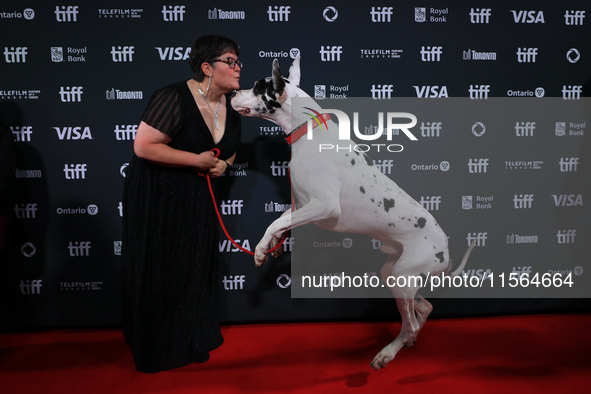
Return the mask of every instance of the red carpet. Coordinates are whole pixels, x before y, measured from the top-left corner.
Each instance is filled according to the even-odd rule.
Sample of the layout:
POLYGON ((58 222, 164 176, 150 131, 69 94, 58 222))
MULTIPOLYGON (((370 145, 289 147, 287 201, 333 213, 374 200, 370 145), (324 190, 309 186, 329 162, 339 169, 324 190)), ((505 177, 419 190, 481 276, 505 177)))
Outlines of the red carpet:
POLYGON ((398 356, 384 369, 377 371, 371 370, 370 363, 376 353, 398 333, 401 323, 330 323, 237 325, 223 327, 225 343, 211 354, 210 361, 152 375, 135 372, 131 354, 122 337, 120 330, 77 330, 0 334, 0 393, 272 393, 279 392, 302 393, 406 393, 411 392, 436 393, 524 393, 589 392, 591 385, 591 314, 573 314, 462 319, 429 320, 423 329, 414 349, 402 349, 398 356))

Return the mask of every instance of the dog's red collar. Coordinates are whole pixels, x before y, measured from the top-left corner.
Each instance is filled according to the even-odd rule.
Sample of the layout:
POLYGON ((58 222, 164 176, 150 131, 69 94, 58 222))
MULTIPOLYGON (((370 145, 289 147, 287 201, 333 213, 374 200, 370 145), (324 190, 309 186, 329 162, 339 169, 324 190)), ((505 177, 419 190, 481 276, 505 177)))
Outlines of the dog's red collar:
MULTIPOLYGON (((307 122, 301 126, 296 129, 285 138, 289 145, 291 145, 307 133, 308 128, 307 127, 307 122)), ((326 122, 331 119, 330 115, 327 113, 320 115, 318 119, 323 122, 326 128, 328 128, 326 122)), ((313 128, 317 127, 321 123, 315 122, 313 128)))

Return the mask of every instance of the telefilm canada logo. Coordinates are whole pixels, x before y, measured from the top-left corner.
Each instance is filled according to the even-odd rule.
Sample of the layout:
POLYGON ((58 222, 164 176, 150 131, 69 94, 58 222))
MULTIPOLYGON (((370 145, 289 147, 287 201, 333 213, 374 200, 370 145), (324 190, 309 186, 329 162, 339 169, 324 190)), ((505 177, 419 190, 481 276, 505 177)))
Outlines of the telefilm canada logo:
MULTIPOLYGON (((361 132, 359 126, 359 112, 353 112, 353 130, 356 137, 364 141, 374 141, 385 135, 388 141, 392 141, 393 136, 402 133, 411 141, 418 141, 417 137, 409 130, 417 124, 417 119, 415 115, 407 112, 388 112, 384 115, 383 111, 378 113, 378 125, 375 129, 375 133, 371 134, 364 129, 365 133, 361 132), (400 123, 396 120, 406 120, 407 122, 400 123)), ((334 151, 345 151, 362 153, 366 153, 370 151, 395 153, 402 152, 404 148, 402 144, 395 144, 373 143, 351 144, 351 122, 349 116, 343 111, 335 109, 323 109, 323 112, 330 114, 338 119, 338 137, 340 141, 349 141, 348 145, 331 144, 323 143, 319 144, 319 152, 334 151)), ((306 123, 308 140, 313 140, 313 130, 316 124, 321 130, 328 129, 328 125, 320 112, 308 107, 303 107, 310 112, 302 112, 306 115, 310 116, 306 123)))

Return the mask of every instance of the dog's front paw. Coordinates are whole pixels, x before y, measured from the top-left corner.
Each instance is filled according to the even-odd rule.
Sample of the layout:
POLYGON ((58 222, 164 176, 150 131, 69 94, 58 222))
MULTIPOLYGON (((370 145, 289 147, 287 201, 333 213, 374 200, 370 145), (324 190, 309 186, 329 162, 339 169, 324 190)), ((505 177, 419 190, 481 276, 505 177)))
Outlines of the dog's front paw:
POLYGON ((266 247, 262 247, 259 243, 255 249, 254 260, 255 258, 255 265, 258 267, 262 266, 267 261, 268 257, 268 252, 266 247))

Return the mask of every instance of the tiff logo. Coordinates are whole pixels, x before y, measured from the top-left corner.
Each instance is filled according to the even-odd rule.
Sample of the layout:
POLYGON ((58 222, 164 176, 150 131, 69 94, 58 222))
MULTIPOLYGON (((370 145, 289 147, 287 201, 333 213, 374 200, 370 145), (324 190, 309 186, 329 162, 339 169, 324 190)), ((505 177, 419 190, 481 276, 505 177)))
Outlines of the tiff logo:
POLYGON ((371 90, 372 98, 375 99, 390 99, 393 91, 393 85, 372 85, 371 90))
POLYGON ((241 215, 242 211, 243 204, 244 200, 228 200, 226 201, 222 201, 221 205, 221 211, 222 215, 241 215))
POLYGON ((486 244, 487 234, 489 233, 485 232, 479 232, 477 233, 469 233, 467 237, 467 240, 468 246, 471 245, 474 240, 476 240, 476 245, 474 246, 485 246, 486 244))
POLYGON ((560 171, 563 172, 576 172, 578 167, 579 162, 579 158, 577 157, 572 157, 568 158, 560 158, 559 165, 560 171))
POLYGON ((377 169, 378 169, 384 174, 388 175, 392 173, 392 169, 394 164, 392 160, 384 160, 378 159, 380 160, 373 160, 373 162, 377 169))
POLYGON ((37 207, 37 203, 22 203, 20 204, 16 203, 14 209, 15 215, 17 219, 32 219, 36 218, 37 207))
POLYGON ((439 210, 439 209, 441 202, 441 196, 432 196, 424 197, 426 196, 421 196, 421 198, 419 202, 423 207, 429 211, 439 210))
POLYGON ((21 294, 26 295, 40 294, 41 289, 42 285, 42 280, 31 280, 33 281, 27 280, 21 280, 20 283, 20 290, 21 294))
POLYGON ((569 26, 578 25, 583 25, 585 16, 585 11, 583 10, 570 10, 572 11, 567 10, 564 16, 565 18, 565 24, 569 26))
POLYGON ((277 161, 279 162, 272 161, 271 164, 270 169, 271 167, 272 176, 286 176, 288 172, 289 166, 289 161, 277 161))
POLYGON ((61 86, 59 93, 61 102, 82 102, 83 87, 79 86, 65 87, 61 86))
POLYGON ((473 24, 487 24, 490 22, 491 10, 490 8, 481 8, 483 9, 475 8, 477 9, 471 8, 469 15, 470 15, 470 22, 473 24))
POLYGON ((134 46, 117 46, 119 47, 112 46, 111 55, 112 53, 112 62, 133 62, 134 46))
POLYGON ((515 194, 513 200, 515 209, 528 209, 532 208, 532 204, 534 199, 534 195, 532 194, 518 194, 520 195, 515 194))
POLYGON ((77 22, 78 6, 56 6, 55 13, 57 22, 77 22))
POLYGON ((442 122, 421 122, 420 128, 421 132, 421 136, 426 138, 431 137, 440 137, 440 132, 442 128, 442 122))
POLYGON ((516 53, 518 62, 522 63, 527 62, 525 63, 530 63, 536 62, 536 57, 538 53, 538 48, 518 48, 517 52, 516 53))
POLYGON ((487 172, 487 168, 489 164, 489 159, 485 159, 481 158, 482 159, 469 159, 468 165, 468 169, 469 173, 485 173, 487 172))
POLYGON ((69 254, 70 256, 75 257, 88 256, 90 255, 91 243, 90 241, 80 241, 82 242, 75 241, 77 242, 69 242, 68 246, 69 254))
POLYGON ((325 46, 321 46, 320 53, 321 57, 321 61, 340 61, 340 56, 342 53, 342 46, 326 46, 325 50, 325 46))
POLYGON ((488 95, 490 91, 490 85, 470 85, 469 91, 470 99, 488 99, 488 95))
POLYGON ((532 137, 534 133, 534 131, 536 127, 536 122, 516 122, 515 129, 516 132, 516 136, 521 137, 532 137))
POLYGON ((274 22, 279 22, 288 21, 289 19, 290 10, 291 6, 269 6, 268 10, 267 12, 269 17, 269 21, 274 22))
POLYGON ((31 140, 31 136, 33 132, 32 126, 13 126, 15 127, 10 126, 13 136, 13 140, 16 142, 30 142, 31 140))
POLYGON ((569 86, 563 85, 562 92, 564 101, 565 100, 579 100, 581 96, 582 90, 582 85, 567 85, 569 86))
POLYGON ((372 7, 370 13, 371 17, 371 21, 375 23, 387 22, 391 22, 391 17, 393 13, 393 7, 372 7))
POLYGON ((426 46, 422 46, 420 51, 421 55, 421 61, 426 62, 437 62, 441 61, 442 47, 440 46, 432 46, 434 47, 429 46, 425 47, 426 46))
POLYGON ((575 243, 576 231, 576 229, 569 229, 567 230, 558 230, 557 235, 557 240, 558 244, 570 244, 575 243))
POLYGON ((4 50, 4 55, 6 63, 26 63, 26 58, 28 47, 9 47, 11 48, 5 47, 4 50))
POLYGON ((85 175, 87 170, 87 165, 85 164, 66 164, 64 168, 65 178, 69 180, 76 179, 85 179, 85 175))
POLYGON ((244 286, 245 280, 245 275, 233 275, 235 276, 229 275, 231 276, 224 276, 223 281, 224 290, 242 290, 244 286))
POLYGON ((136 125, 120 125, 122 126, 117 125, 115 128, 114 132, 117 140, 122 141, 126 141, 135 140, 135 138, 137 131, 138 126, 136 125))
POLYGON ((164 5, 162 10, 163 20, 166 22, 170 22, 183 21, 183 17, 185 12, 185 6, 177 6, 179 5, 172 6, 168 6, 164 5))

